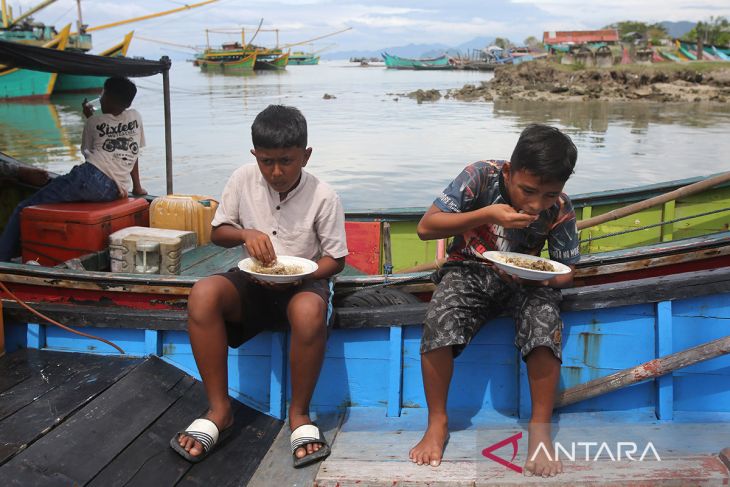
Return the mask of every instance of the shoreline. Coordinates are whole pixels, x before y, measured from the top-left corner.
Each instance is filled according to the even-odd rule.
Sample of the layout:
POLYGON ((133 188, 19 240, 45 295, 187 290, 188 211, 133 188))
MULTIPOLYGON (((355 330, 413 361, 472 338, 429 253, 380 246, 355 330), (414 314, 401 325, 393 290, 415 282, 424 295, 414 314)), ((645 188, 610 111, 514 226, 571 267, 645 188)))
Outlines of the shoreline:
POLYGON ((727 104, 730 100, 730 63, 707 62, 654 64, 650 65, 618 65, 607 68, 589 68, 561 65, 544 61, 534 61, 515 65, 497 66, 492 80, 482 82, 478 85, 467 84, 460 88, 447 90, 444 95, 438 90, 418 90, 405 95, 421 103, 425 101, 438 101, 441 97, 467 101, 524 100, 545 101, 632 101, 710 103, 727 104))

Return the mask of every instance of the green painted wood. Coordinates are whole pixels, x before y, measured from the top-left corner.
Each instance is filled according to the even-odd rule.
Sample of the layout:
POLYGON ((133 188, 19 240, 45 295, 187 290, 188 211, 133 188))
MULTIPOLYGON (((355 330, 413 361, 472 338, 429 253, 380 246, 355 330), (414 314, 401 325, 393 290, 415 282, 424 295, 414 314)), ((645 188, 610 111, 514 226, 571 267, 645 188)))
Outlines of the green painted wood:
POLYGON ((31 97, 40 97, 49 96, 51 92, 49 88, 51 80, 54 74, 20 69, 11 69, 6 72, 0 73, 0 99, 20 98, 31 97))

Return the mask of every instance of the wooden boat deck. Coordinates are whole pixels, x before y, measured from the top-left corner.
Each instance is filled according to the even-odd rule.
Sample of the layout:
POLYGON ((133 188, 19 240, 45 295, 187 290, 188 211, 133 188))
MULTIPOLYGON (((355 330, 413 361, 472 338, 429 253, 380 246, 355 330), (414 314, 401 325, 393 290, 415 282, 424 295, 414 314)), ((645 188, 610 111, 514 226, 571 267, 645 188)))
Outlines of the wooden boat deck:
MULTIPOLYGON (((440 468, 417 466, 408 460, 408 450, 417 442, 427 421, 425 408, 405 408, 399 417, 386 417, 384 408, 352 408, 315 417, 332 446, 333 453, 326 461, 299 470, 292 469, 288 444, 289 431, 281 422, 236 402, 234 434, 201 464, 189 464, 169 448, 168 441, 179 428, 204 412, 206 403, 202 384, 159 358, 131 358, 23 349, 0 359, 0 475, 6 485, 38 486, 55 485, 113 486, 118 485, 247 485, 255 487, 275 486, 455 486, 548 484, 553 485, 728 485, 730 422, 718 417, 711 425, 689 421, 661 422, 649 411, 642 418, 614 413, 560 413, 556 439, 566 445, 573 441, 605 441, 615 456, 617 441, 635 441, 638 446, 637 458, 648 440, 652 442, 662 461, 649 454, 645 461, 611 461, 605 450, 598 461, 585 461, 579 445, 576 462, 564 461, 565 473, 553 479, 528 478, 482 456, 481 450, 524 431, 524 424, 494 412, 454 411, 451 415, 451 435, 440 468)), ((523 465, 527 440, 525 432, 513 464, 523 465)), ((508 463, 512 453, 510 444, 493 451, 508 463)), ((594 446, 590 454, 592 460, 599 448, 594 446)))
POLYGON ((155 357, 141 359, 25 349, 0 358, 0 477, 3 485, 33 486, 72 485, 102 486, 127 485, 171 486, 176 485, 246 485, 284 423, 235 402, 235 432, 211 457, 198 464, 190 464, 169 448, 168 443, 174 433, 204 412, 207 404, 202 384, 176 368, 155 357))

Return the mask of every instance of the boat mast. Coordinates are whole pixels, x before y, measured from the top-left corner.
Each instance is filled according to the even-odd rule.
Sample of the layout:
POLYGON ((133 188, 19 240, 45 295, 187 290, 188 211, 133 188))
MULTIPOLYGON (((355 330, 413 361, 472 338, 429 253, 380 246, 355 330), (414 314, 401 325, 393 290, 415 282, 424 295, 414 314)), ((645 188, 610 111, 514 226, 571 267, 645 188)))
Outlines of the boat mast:
MULTIPOLYGON (((17 24, 21 21, 29 17, 38 11, 57 1, 58 0, 45 0, 18 17, 17 19, 9 20, 5 27, 11 27, 17 24)), ((4 4, 5 6, 5 1, 3 1, 3 14, 4 22, 6 18, 4 4)))
POLYGON ((80 34, 84 34, 84 29, 82 17, 81 2, 81 0, 76 0, 77 6, 77 12, 78 18, 77 25, 77 29, 80 34))
POLYGON ((165 11, 129 19, 112 23, 91 27, 86 29, 86 33, 109 28, 129 23, 150 19, 178 12, 180 11, 192 9, 198 7, 218 1, 219 0, 207 0, 202 2, 196 3, 165 11))
POLYGON ((9 17, 7 11, 7 9, 6 0, 1 0, 2 6, 1 4, 2 10, 2 19, 4 29, 9 27, 9 17))

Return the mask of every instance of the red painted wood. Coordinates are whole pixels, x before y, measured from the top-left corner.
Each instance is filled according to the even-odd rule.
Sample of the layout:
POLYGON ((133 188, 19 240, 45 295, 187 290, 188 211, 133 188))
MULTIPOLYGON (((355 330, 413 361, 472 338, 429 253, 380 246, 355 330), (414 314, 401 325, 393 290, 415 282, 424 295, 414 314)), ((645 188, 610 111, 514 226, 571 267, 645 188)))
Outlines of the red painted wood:
POLYGON ((346 263, 351 266, 366 274, 380 274, 381 222, 346 222, 345 225, 349 254, 346 259, 346 263))

